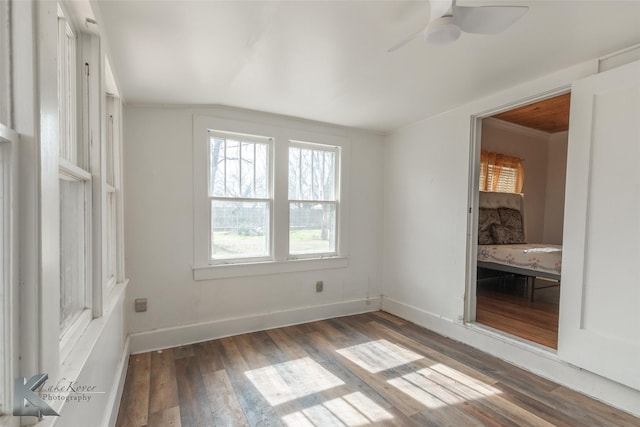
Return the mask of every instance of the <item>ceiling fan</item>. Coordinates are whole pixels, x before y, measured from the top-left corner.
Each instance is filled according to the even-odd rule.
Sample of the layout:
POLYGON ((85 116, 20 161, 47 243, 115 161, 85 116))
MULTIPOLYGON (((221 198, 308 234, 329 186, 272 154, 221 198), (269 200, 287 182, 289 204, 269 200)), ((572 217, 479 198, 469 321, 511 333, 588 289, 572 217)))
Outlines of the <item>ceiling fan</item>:
POLYGON ((424 28, 410 35, 389 49, 388 52, 392 52, 400 48, 423 33, 425 42, 436 45, 444 45, 449 44, 457 40, 463 32, 481 34, 497 34, 504 31, 524 15, 529 10, 528 6, 477 6, 473 7, 457 6, 455 0, 452 0, 449 9, 443 14, 438 14, 438 10, 432 10, 437 18, 430 20, 424 28))

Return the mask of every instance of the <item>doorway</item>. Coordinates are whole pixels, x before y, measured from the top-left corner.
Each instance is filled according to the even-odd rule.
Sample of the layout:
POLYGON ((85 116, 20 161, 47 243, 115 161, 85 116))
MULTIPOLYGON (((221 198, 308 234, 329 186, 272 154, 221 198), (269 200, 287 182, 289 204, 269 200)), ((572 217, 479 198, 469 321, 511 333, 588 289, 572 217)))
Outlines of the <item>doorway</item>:
POLYGON ((557 349, 565 189, 570 101, 570 92, 557 95, 478 118, 473 147, 474 192, 471 196, 471 206, 478 206, 471 218, 470 264, 469 303, 468 319, 484 326, 551 349, 557 349))

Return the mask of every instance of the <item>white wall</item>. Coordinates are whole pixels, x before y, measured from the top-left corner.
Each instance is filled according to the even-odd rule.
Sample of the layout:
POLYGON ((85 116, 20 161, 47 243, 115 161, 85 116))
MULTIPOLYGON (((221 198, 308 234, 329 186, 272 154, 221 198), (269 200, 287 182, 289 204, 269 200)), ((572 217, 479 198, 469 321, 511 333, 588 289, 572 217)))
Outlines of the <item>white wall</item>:
POLYGON ((272 115, 225 108, 173 108, 128 106, 125 110, 125 239, 126 268, 131 281, 125 307, 133 352, 209 339, 225 335, 342 314, 378 309, 381 290, 382 170, 382 136, 369 133, 272 115), (349 263, 348 268, 201 281, 194 281, 192 271, 194 243, 192 120, 194 114, 199 114, 343 136, 350 138, 349 263), (148 297, 148 312, 133 313, 133 299, 148 297), (315 282, 324 280, 324 293, 315 293, 315 282))
POLYGON ((483 120, 481 148, 485 150, 522 158, 525 172, 523 190, 525 197, 525 213, 528 242, 544 242, 546 193, 548 168, 547 169, 549 134, 491 119, 483 120))
POLYGON ((489 114, 493 109, 515 103, 522 103, 536 96, 555 90, 566 89, 573 81, 596 72, 596 60, 561 71, 543 78, 470 103, 445 113, 399 129, 388 137, 384 153, 385 158, 383 267, 384 309, 435 331, 470 344, 482 350, 548 378, 632 412, 639 413, 640 392, 567 364, 554 354, 523 343, 517 343, 475 326, 464 323, 468 238, 469 226, 473 223, 468 217, 470 180, 469 167, 475 159, 470 154, 471 116, 489 114))
POLYGON ((562 132, 550 135, 548 147, 547 173, 546 186, 546 197, 544 221, 544 234, 543 241, 547 243, 562 244, 563 236, 563 229, 566 177, 568 138, 568 132, 562 132))

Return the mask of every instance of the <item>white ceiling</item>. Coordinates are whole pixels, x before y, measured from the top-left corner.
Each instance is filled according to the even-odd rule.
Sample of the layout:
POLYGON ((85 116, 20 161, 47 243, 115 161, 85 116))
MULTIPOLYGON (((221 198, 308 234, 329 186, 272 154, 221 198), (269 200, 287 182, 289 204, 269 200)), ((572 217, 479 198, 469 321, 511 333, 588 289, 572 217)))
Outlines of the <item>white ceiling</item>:
POLYGON ((263 111, 379 131, 387 131, 441 112, 474 99, 583 61, 601 56, 640 42, 640 1, 461 1, 459 5, 492 4, 530 5, 529 12, 503 34, 492 36, 465 34, 455 43, 446 47, 430 46, 418 38, 392 54, 386 50, 409 34, 421 28, 429 18, 430 3, 407 1, 243 1, 97 0, 100 23, 106 34, 113 66, 122 94, 128 103, 217 104, 263 111))

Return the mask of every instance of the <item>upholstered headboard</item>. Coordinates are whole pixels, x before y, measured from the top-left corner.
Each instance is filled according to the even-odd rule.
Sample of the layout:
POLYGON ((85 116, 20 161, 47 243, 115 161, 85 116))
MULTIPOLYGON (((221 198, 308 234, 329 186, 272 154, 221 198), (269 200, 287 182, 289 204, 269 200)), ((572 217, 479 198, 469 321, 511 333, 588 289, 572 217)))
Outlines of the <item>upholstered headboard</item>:
POLYGON ((520 193, 513 193, 491 192, 479 191, 479 208, 488 208, 492 209, 501 208, 509 208, 519 210, 522 218, 522 224, 525 238, 526 240, 526 227, 524 203, 524 195, 520 193))

